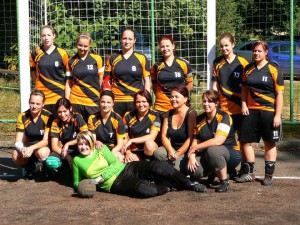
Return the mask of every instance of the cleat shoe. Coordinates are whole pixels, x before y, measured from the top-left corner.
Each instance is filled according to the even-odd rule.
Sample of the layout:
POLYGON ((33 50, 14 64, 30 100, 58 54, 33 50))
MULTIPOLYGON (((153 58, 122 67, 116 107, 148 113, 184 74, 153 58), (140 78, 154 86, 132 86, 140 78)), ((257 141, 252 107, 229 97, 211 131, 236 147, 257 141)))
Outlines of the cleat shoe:
POLYGON ((32 180, 33 178, 33 176, 32 171, 25 169, 27 168, 22 168, 22 173, 24 180, 32 180))
POLYGON ((272 185, 273 181, 272 183, 273 179, 272 176, 268 175, 265 175, 265 177, 263 181, 262 180, 262 185, 263 185, 267 186, 272 185))
POLYGON ((206 186, 197 182, 196 182, 192 184, 191 189, 196 192, 202 192, 202 193, 207 191, 207 190, 206 186))
POLYGON ((33 171, 35 173, 42 172, 43 166, 43 162, 37 161, 39 162, 35 162, 35 167, 33 171))
POLYGON ((235 179, 236 182, 238 183, 253 182, 256 180, 254 173, 250 173, 246 174, 243 174, 235 179))
POLYGON ((229 180, 222 180, 224 181, 220 181, 220 185, 215 189, 215 191, 220 193, 222 192, 226 192, 230 189, 230 185, 228 181, 229 180))

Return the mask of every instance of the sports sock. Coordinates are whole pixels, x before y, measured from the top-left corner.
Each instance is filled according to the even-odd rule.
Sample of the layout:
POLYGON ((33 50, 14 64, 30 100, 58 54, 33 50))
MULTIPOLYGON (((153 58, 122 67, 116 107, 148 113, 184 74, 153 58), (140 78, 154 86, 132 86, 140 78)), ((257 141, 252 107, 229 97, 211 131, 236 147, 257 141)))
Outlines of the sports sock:
POLYGON ((265 174, 269 176, 272 176, 275 170, 275 161, 265 161, 265 174))

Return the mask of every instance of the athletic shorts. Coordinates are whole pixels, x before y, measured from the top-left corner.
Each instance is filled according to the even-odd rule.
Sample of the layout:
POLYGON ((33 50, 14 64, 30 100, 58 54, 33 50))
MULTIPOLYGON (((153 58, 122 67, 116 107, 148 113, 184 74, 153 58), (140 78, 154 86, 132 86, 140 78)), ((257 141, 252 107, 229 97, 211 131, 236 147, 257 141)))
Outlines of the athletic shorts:
POLYGON ((47 104, 49 105, 44 105, 44 107, 43 108, 50 112, 51 112, 55 119, 56 118, 58 117, 56 109, 55 104, 47 104))
POLYGON ((275 112, 266 111, 260 110, 249 110, 249 115, 243 117, 241 127, 241 131, 239 139, 240 142, 248 143, 255 142, 259 142, 261 138, 266 141, 273 142, 277 142, 280 140, 281 132, 280 134, 281 129, 280 127, 276 128, 273 127, 273 120, 275 113, 275 112))
POLYGON ((233 122, 233 127, 235 132, 237 131, 239 132, 241 126, 242 120, 242 115, 240 114, 234 114, 232 115, 231 115, 233 122))
POLYGON ((78 113, 82 115, 82 116, 86 123, 88 120, 89 116, 97 113, 100 111, 99 106, 88 106, 77 104, 72 104, 72 107, 73 111, 78 113))
POLYGON ((123 115, 124 116, 126 112, 133 111, 135 109, 133 101, 128 101, 130 102, 115 102, 113 108, 114 112, 118 113, 123 119, 123 115))

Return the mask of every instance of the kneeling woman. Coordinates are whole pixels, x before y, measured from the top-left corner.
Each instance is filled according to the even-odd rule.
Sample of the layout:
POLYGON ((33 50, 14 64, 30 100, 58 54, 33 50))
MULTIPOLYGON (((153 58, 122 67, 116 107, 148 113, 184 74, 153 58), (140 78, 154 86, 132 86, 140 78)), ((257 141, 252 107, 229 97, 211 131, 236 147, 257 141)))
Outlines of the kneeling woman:
POLYGON ((151 160, 154 150, 158 148, 158 146, 155 141, 157 136, 160 131, 161 123, 159 113, 150 109, 152 102, 151 94, 146 90, 144 89, 135 94, 134 99, 135 110, 126 113, 123 119, 127 133, 127 139, 124 145, 124 151, 126 151, 125 162, 138 161, 142 159, 151 160))
POLYGON ((204 112, 196 118, 196 121, 194 129, 194 138, 189 153, 188 169, 192 174, 192 179, 199 179, 205 175, 202 174, 208 173, 204 170, 210 171, 216 174, 220 181, 220 186, 216 188, 216 192, 225 192, 230 188, 227 176, 227 170, 236 168, 242 159, 239 151, 239 146, 236 140, 232 122, 232 119, 229 114, 217 108, 219 104, 219 95, 217 91, 207 90, 202 96, 202 105, 204 112))
POLYGON ((105 191, 117 194, 146 198, 161 195, 169 191, 171 187, 193 190, 199 192, 203 190, 200 184, 193 185, 191 181, 185 176, 175 169, 165 161, 144 161, 132 162, 125 164, 120 162, 112 152, 105 146, 100 149, 96 149, 93 134, 89 131, 84 131, 79 133, 77 137, 78 147, 80 154, 74 158, 73 165, 73 173, 74 177, 73 184, 75 189, 77 189, 79 182, 84 179, 93 179, 93 181, 97 186, 105 191))
POLYGON ((77 143, 77 138, 76 140, 77 135, 80 131, 87 130, 87 125, 81 115, 77 113, 73 113, 71 104, 69 100, 65 98, 60 98, 56 103, 56 109, 58 118, 53 121, 50 134, 51 138, 51 146, 53 152, 49 155, 53 156, 47 158, 46 165, 51 168, 54 168, 49 165, 54 156, 61 160, 66 158, 72 167, 72 158, 78 154, 77 143))
POLYGON ((93 133, 94 137, 96 140, 96 146, 99 150, 103 145, 107 145, 109 148, 121 162, 124 162, 124 154, 122 150, 124 140, 126 136, 124 124, 120 115, 113 111, 114 101, 114 94, 108 90, 104 90, 100 95, 100 100, 99 98, 100 106, 100 112, 96 114, 90 116, 88 120, 88 126, 89 130, 93 133))

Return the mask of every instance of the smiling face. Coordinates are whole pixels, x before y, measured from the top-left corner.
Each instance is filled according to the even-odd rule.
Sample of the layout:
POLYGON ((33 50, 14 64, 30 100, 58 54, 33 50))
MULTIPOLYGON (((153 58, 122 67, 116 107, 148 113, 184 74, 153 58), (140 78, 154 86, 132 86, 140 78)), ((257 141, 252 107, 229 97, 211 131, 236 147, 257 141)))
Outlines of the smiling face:
POLYGON ((204 94, 202 101, 202 106, 204 111, 209 114, 212 113, 214 113, 217 109, 218 103, 216 103, 210 99, 205 95, 204 94))
POLYGON ((136 41, 136 39, 133 31, 129 30, 125 30, 122 35, 121 42, 122 46, 122 50, 126 52, 132 49, 133 49, 134 45, 136 41))
POLYGON ((29 101, 30 111, 32 115, 36 115, 40 113, 44 105, 43 97, 42 97, 38 95, 31 95, 31 96, 29 101))
POLYGON ((136 109, 140 112, 139 113, 143 114, 148 112, 150 108, 150 105, 145 97, 140 95, 137 95, 136 98, 135 105, 136 109))
POLYGON ((63 123, 69 123, 71 118, 71 109, 72 108, 68 109, 64 106, 63 105, 61 106, 57 109, 57 112, 58 116, 63 123))
POLYGON ((223 55, 226 57, 231 55, 232 54, 233 54, 234 43, 231 43, 229 39, 225 37, 221 39, 219 43, 220 43, 220 47, 223 55))
POLYGON ((160 45, 159 45, 161 53, 163 54, 164 58, 169 58, 169 57, 174 55, 174 52, 175 46, 171 41, 167 39, 164 39, 160 41, 160 45))
POLYGON ((187 102, 188 98, 183 96, 182 94, 178 92, 173 90, 171 93, 171 97, 170 98, 171 104, 173 108, 178 108, 182 106, 187 102))
POLYGON ((81 58, 86 56, 89 53, 91 44, 90 41, 90 39, 81 37, 80 39, 79 37, 77 44, 77 48, 78 54, 81 58))
POLYGON ((54 43, 55 35, 50 28, 49 28, 46 27, 42 29, 41 33, 41 37, 43 44, 46 48, 50 48, 54 43))
POLYGON ((92 150, 88 142, 89 141, 86 141, 82 139, 80 139, 77 144, 79 153, 84 156, 88 156, 93 152, 93 148, 92 150))
POLYGON ((114 103, 113 99, 109 96, 108 95, 103 95, 100 99, 99 101, 100 105, 100 111, 104 113, 108 113, 112 111, 113 109, 114 103))
POLYGON ((258 63, 263 61, 267 59, 268 50, 265 50, 263 46, 260 44, 259 44, 255 46, 252 52, 252 56, 255 62, 256 61, 258 63))

